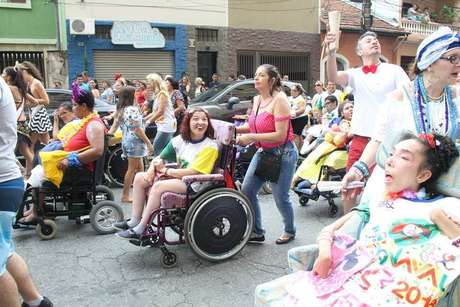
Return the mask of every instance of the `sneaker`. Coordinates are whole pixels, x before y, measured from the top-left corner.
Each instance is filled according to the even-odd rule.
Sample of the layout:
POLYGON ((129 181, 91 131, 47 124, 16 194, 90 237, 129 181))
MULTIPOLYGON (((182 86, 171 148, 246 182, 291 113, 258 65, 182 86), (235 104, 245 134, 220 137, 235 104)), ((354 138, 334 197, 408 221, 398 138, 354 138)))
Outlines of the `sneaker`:
POLYGON ((126 230, 130 228, 131 227, 129 227, 127 222, 130 220, 128 219, 129 220, 124 220, 116 222, 113 225, 113 227, 120 230, 126 230))
POLYGON ((264 234, 258 234, 254 232, 253 232, 250 237, 248 241, 248 243, 263 243, 265 241, 265 237, 264 234))
MULTIPOLYGON (((42 300, 38 306, 39 307, 53 307, 53 303, 46 297, 44 296, 42 300)), ((30 305, 24 302, 23 302, 21 306, 24 307, 30 307, 30 305)))
POLYGON ((125 239, 134 239, 138 240, 140 239, 140 235, 139 235, 132 229, 127 229, 129 230, 122 231, 115 234, 118 237, 125 239))

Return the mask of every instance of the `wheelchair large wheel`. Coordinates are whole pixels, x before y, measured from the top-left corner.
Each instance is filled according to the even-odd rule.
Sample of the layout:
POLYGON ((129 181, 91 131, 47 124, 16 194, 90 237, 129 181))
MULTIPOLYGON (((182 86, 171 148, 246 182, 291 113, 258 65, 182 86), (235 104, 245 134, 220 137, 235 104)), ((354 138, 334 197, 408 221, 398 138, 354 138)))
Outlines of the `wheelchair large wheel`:
POLYGON ((232 189, 224 188, 219 188, 207 192, 197 198, 190 207, 186 215, 184 229, 186 241, 198 256, 209 261, 218 261, 227 259, 235 255, 242 250, 248 241, 253 228, 254 220, 254 216, 252 208, 249 201, 242 193, 232 189))
POLYGON ((107 167, 106 172, 109 179, 115 187, 123 187, 124 177, 128 168, 128 163, 127 159, 122 159, 122 154, 123 152, 121 146, 120 146, 112 150, 107 160, 107 167))
POLYGON ((114 201, 114 194, 112 190, 106 186, 103 185, 99 185, 95 187, 96 193, 96 202, 98 202, 106 200, 114 201))
POLYGON ((92 209, 90 213, 90 221, 91 225, 95 231, 99 234, 108 234, 113 233, 117 230, 112 226, 116 222, 124 219, 123 211, 120 205, 112 201, 108 200, 103 200, 105 201, 98 202, 92 209))

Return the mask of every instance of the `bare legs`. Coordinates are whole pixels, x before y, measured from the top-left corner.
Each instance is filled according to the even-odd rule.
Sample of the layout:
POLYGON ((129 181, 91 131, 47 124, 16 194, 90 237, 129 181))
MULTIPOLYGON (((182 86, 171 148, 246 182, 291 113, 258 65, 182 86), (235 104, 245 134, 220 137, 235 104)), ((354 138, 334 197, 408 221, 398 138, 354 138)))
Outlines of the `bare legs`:
POLYGON ((43 144, 45 144, 45 145, 49 143, 50 138, 48 133, 41 133, 39 134, 35 132, 31 132, 30 135, 31 143, 31 147, 32 153, 34 153, 35 147, 38 141, 43 144))
POLYGON ((142 158, 128 158, 128 169, 125 175, 124 180, 122 196, 121 201, 124 202, 132 202, 132 199, 129 198, 129 191, 133 182, 134 176, 139 172, 143 171, 143 162, 142 158))
POLYGON ((7 270, 4 274, 0 276, 0 287, 3 291, 0 291, 0 306, 16 307, 20 306, 18 294, 18 290, 24 301, 29 302, 40 298, 40 295, 33 282, 25 262, 18 254, 14 253, 8 260, 7 265, 7 270))
POLYGON ((141 218, 141 224, 145 226, 149 225, 151 214, 152 212, 160 207, 160 203, 161 195, 165 192, 186 193, 186 185, 179 179, 170 179, 156 182, 152 185, 144 179, 146 172, 141 172, 136 174, 133 187, 133 206, 132 217, 141 218), (151 187, 151 188, 148 194, 148 198, 147 205, 144 211, 146 214, 142 214, 143 212, 144 204, 147 197, 146 190, 151 187))
POLYGON ((26 172, 25 176, 27 177, 30 176, 32 168, 33 158, 33 153, 30 147, 26 143, 22 142, 20 142, 18 146, 19 146, 19 151, 22 156, 24 156, 24 157, 26 161, 26 172))

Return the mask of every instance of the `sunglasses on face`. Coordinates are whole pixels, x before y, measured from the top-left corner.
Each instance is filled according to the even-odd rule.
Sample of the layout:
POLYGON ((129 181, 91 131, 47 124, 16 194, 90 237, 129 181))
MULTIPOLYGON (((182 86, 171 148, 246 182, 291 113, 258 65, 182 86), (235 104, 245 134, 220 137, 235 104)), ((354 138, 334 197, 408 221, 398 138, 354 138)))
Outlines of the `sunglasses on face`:
POLYGON ((460 56, 454 55, 450 55, 452 56, 445 57, 441 57, 438 59, 446 60, 450 62, 452 64, 459 64, 460 62, 460 56))

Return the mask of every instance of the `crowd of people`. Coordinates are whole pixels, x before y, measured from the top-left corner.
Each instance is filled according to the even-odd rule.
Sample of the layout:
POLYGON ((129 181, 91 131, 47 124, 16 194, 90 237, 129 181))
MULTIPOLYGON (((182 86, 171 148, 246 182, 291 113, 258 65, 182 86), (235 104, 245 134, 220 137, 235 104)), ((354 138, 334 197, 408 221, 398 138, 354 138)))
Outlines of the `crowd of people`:
MULTIPOLYGON (((284 93, 281 82, 284 78, 273 65, 265 64, 258 67, 254 76, 255 96, 246 121, 237 127, 236 144, 240 146, 255 144, 258 149, 250 163, 240 189, 254 208, 255 224, 249 243, 262 243, 266 240, 258 194, 265 182, 270 181, 274 200, 284 225, 276 244, 285 244, 295 240, 296 228, 290 190, 301 182, 311 184, 318 179, 321 166, 320 159, 339 148, 347 150, 346 174, 342 182, 344 216, 320 232, 316 246, 298 247, 289 252, 290 267, 298 272, 256 288, 256 305, 305 305, 306 300, 322 306, 348 301, 354 306, 371 306, 374 301, 398 304, 415 300, 411 295, 396 296, 390 286, 364 288, 359 283, 365 274, 374 274, 378 278, 391 277, 391 286, 404 282, 418 290, 430 302, 436 302, 443 296, 460 273, 460 227, 458 182, 447 184, 441 175, 449 172, 451 165, 459 162, 455 141, 458 136, 458 90, 452 86, 460 70, 460 36, 447 28, 441 28, 423 41, 417 51, 414 80, 410 80, 400 66, 380 62, 381 50, 377 34, 365 32, 357 41, 356 52, 364 65, 344 71, 337 71, 334 46, 336 36, 329 32, 324 39, 327 47, 327 87, 320 81, 315 82, 315 95, 310 99, 299 84, 293 84, 290 93, 284 93), (412 271, 395 264, 394 256, 402 252, 418 263, 422 263, 444 274, 443 285, 437 283, 430 287, 412 271), (350 183, 367 181, 358 207, 359 189, 350 188, 350 183), (425 256, 428 246, 433 250, 445 250, 450 257, 435 252, 431 258, 425 256), (297 168, 300 155, 304 161, 297 168)), ((121 202, 133 204, 130 218, 116 223, 119 238, 140 240, 148 225, 152 212, 160 206, 161 195, 165 192, 185 193, 187 189, 181 178, 185 176, 211 173, 219 154, 210 115, 203 108, 188 108, 189 99, 219 85, 221 76, 214 74, 207 86, 200 77, 192 84, 186 73, 178 82, 173 77, 150 73, 144 80, 128 81, 120 73, 111 81, 103 80, 100 85, 85 72, 77 75, 72 86, 72 104, 64 103, 58 108, 51 121, 46 108, 49 102, 40 74, 32 63, 24 62, 5 69, 0 80, 0 194, 8 200, 0 209, 1 244, 0 285, 10 293, 20 292, 27 306, 53 306, 49 300, 38 293, 22 260, 13 250, 11 224, 21 201, 24 188, 23 178, 33 187, 40 187, 46 179, 58 186, 74 178, 76 171, 94 172, 94 164, 104 151, 104 134, 114 134, 121 128, 121 147, 128 162, 121 202), (95 97, 116 105, 116 112, 101 119, 94 110, 95 97), (14 157, 16 141, 18 151, 26 160, 23 177, 14 157), (49 167, 43 165, 51 161, 64 175, 51 179, 49 167), (150 140, 145 131, 149 125, 156 125, 156 136, 150 140), (143 159, 146 155, 154 158, 145 172, 143 159), (167 167, 167 161, 178 161, 178 168, 167 167)), ((22 223, 34 223, 36 213, 33 206, 22 213, 22 223)), ((18 299, 12 294, 1 298, 15 307, 18 299)))

